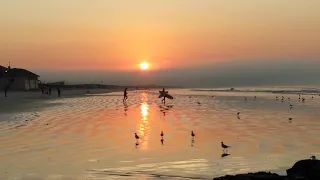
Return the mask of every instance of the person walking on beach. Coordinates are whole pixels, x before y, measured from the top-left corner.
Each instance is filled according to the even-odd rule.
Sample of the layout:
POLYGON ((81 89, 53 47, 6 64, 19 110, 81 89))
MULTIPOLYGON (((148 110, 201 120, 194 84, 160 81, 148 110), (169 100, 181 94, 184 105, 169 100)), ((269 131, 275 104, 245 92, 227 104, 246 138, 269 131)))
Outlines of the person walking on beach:
POLYGON ((57 88, 58 96, 59 98, 61 95, 61 91, 59 87, 57 88))
POLYGON ((45 89, 41 88, 42 95, 44 95, 44 90, 45 89))
POLYGON ((51 88, 49 88, 49 95, 51 95, 51 88))
POLYGON ((128 99, 127 94, 127 89, 126 87, 124 91, 124 95, 123 102, 124 102, 128 99))
POLYGON ((7 97, 7 93, 8 89, 9 88, 5 87, 4 92, 5 93, 5 97, 7 97))
POLYGON ((161 92, 163 96, 162 102, 163 102, 164 105, 165 103, 165 97, 166 99, 165 94, 165 88, 163 88, 162 92, 161 92))
POLYGON ((13 77, 12 79, 10 79, 8 84, 6 85, 4 89, 5 97, 7 97, 7 93, 11 85, 14 81, 13 77))

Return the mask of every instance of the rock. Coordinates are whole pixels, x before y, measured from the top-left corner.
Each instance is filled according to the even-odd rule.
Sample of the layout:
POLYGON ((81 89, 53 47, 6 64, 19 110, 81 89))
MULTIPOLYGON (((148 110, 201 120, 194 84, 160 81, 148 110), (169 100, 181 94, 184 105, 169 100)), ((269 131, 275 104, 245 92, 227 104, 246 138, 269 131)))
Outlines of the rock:
POLYGON ((287 174, 289 177, 298 178, 303 178, 313 180, 320 180, 320 160, 316 160, 316 159, 313 160, 309 159, 305 159, 307 160, 302 160, 295 163, 292 168, 291 168, 287 170, 287 174))
POLYGON ((252 173, 244 174, 235 175, 233 176, 229 175, 222 177, 212 179, 214 180, 291 180, 283 176, 279 176, 278 174, 267 172, 258 172, 256 173, 252 173))

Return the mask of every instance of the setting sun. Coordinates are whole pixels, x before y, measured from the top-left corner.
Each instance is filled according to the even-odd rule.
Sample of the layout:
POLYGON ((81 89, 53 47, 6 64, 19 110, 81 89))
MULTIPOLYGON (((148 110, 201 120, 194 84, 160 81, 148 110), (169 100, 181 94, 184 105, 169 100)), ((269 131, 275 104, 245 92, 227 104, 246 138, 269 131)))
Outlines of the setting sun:
POLYGON ((149 64, 147 62, 144 62, 140 63, 140 68, 141 70, 145 70, 149 69, 149 64))

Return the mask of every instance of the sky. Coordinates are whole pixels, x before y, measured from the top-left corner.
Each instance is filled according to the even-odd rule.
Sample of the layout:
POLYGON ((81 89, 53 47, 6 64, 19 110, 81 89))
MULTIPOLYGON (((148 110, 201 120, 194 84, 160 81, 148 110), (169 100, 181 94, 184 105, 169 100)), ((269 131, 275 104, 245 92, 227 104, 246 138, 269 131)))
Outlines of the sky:
POLYGON ((218 86, 236 84, 255 84, 264 82, 268 84, 287 83, 320 83, 316 76, 320 76, 315 66, 319 66, 320 50, 320 1, 316 0, 303 1, 299 0, 243 0, 239 1, 225 0, 203 0, 199 1, 189 0, 166 0, 162 1, 138 0, 97 0, 93 1, 83 0, 57 0, 53 1, 33 0, 14 0, 12 1, 0 1, 0 65, 7 65, 10 60, 13 67, 27 68, 39 74, 44 81, 66 80, 71 83, 77 83, 100 82, 116 84, 150 83, 155 84, 162 83, 189 86, 218 86), (150 62, 150 70, 146 72, 140 72, 137 65, 143 61, 150 62), (265 67, 270 68, 263 72, 258 69, 265 67), (296 76, 303 79, 298 82, 296 76))

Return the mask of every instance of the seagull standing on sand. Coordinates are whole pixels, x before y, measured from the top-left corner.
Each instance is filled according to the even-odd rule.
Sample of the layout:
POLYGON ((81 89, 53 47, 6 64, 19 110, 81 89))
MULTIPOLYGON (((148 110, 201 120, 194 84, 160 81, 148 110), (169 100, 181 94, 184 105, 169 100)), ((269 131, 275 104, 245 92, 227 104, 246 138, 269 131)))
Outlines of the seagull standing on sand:
POLYGON ((193 131, 192 130, 191 135, 194 139, 195 135, 193 131))
POLYGON ((314 156, 309 157, 313 160, 318 160, 315 158, 317 157, 313 155, 314 156))
POLYGON ((225 150, 226 150, 231 146, 226 145, 222 142, 221 143, 221 147, 225 150))
POLYGON ((140 137, 136 134, 138 133, 135 133, 135 139, 138 140, 139 140, 140 137))

